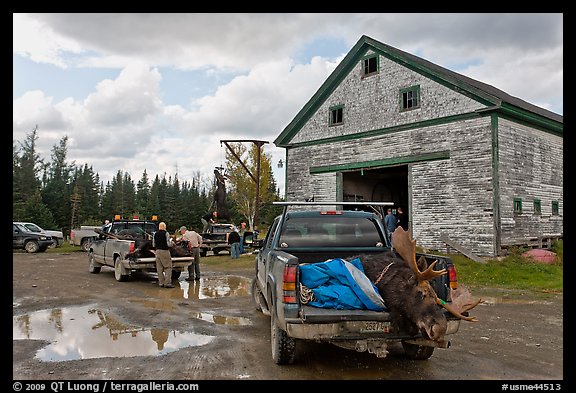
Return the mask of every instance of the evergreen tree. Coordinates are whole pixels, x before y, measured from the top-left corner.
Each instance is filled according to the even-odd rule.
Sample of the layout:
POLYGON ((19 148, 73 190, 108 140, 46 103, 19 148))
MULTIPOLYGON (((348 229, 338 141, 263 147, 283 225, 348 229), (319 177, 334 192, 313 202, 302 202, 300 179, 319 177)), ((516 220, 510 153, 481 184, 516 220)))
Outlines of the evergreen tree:
POLYGON ((137 211, 145 217, 151 217, 154 213, 151 209, 149 200, 150 196, 150 186, 147 172, 145 169, 141 178, 137 183, 136 200, 136 207, 137 211))
POLYGON ((66 162, 68 137, 64 136, 60 141, 58 145, 54 145, 52 149, 51 160, 49 164, 42 191, 42 200, 46 206, 52 213, 56 224, 56 228, 61 228, 63 232, 69 233, 71 216, 70 203, 70 193, 71 195, 70 184, 71 174, 74 168, 74 164, 69 164, 66 162))

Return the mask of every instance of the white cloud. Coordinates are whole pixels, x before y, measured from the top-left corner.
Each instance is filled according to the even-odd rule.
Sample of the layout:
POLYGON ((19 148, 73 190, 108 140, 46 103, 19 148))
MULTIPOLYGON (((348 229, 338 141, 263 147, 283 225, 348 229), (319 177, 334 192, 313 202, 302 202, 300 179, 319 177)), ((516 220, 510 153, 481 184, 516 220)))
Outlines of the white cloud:
POLYGON ((239 76, 217 90, 214 95, 205 96, 189 108, 174 105, 166 106, 162 104, 159 86, 161 76, 158 70, 139 63, 124 68, 114 80, 105 80, 81 103, 68 98, 56 104, 40 91, 28 93, 14 101, 14 129, 22 129, 18 139, 22 140, 31 129, 23 126, 25 119, 30 125, 40 124, 38 147, 47 156, 52 146, 64 135, 69 135, 69 160, 79 164, 89 163, 104 181, 111 179, 119 169, 126 171, 137 181, 145 169, 150 176, 178 173, 181 180, 190 180, 196 172, 211 174, 215 166, 225 165, 225 148, 220 145, 220 140, 236 139, 269 141, 263 147, 264 152, 272 155, 276 180, 283 190, 283 174, 275 165, 280 158, 284 158, 284 150, 276 148, 272 142, 335 68, 338 62, 315 57, 309 64, 295 64, 287 58, 260 64, 245 76, 239 76), (44 139, 48 132, 60 131, 57 139, 51 138, 49 144, 44 139), (49 115, 61 121, 46 124, 49 115), (28 106, 35 107, 36 113, 30 114, 28 106))
POLYGON ((132 123, 142 123, 149 117, 157 113, 161 105, 159 84, 161 77, 158 71, 140 63, 134 63, 127 66, 114 81, 110 80, 103 80, 98 84, 96 92, 88 96, 85 102, 85 107, 88 113, 88 121, 93 124, 112 125, 121 126, 132 123))
POLYGON ((36 90, 27 92, 22 96, 13 101, 13 139, 23 141, 28 133, 32 131, 37 124, 45 131, 45 135, 49 137, 48 132, 65 129, 69 126, 61 112, 52 102, 52 97, 48 97, 41 91, 36 90))
POLYGON ((31 59, 36 62, 52 64, 62 68, 67 68, 66 60, 61 56, 66 53, 73 53, 77 54, 82 52, 81 46, 74 40, 56 33, 53 28, 49 25, 36 18, 32 18, 24 14, 15 14, 13 16, 13 52, 31 59))

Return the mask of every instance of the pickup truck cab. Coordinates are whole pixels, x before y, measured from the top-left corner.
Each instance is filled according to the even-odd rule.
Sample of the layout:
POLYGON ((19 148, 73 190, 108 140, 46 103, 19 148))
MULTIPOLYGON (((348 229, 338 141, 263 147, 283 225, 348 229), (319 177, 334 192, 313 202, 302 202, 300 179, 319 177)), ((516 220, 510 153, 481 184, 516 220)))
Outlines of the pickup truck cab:
MULTIPOLYGON (((88 251, 89 265, 89 273, 100 274, 101 266, 108 266, 114 268, 116 281, 127 281, 133 272, 139 271, 156 272, 155 250, 151 245, 154 234, 157 230, 156 222, 135 220, 118 220, 105 225, 102 230, 96 229, 98 238, 90 242, 88 251)), ((181 272, 185 271, 193 260, 193 256, 172 256, 173 265, 172 278, 175 279, 179 277, 181 272)))
MULTIPOLYGON (((274 220, 256 257, 255 276, 252 283, 252 295, 257 309, 271 317, 271 345, 273 361, 278 364, 294 363, 296 343, 301 340, 330 343, 344 348, 373 353, 380 357, 387 356, 386 346, 393 342, 401 342, 408 357, 415 359, 425 359, 431 356, 438 344, 419 335, 410 335, 400 330, 394 330, 389 312, 358 309, 319 308, 303 303, 299 267, 305 264, 314 264, 337 258, 345 259, 364 254, 382 253, 391 249, 380 214, 374 211, 333 210, 337 207, 341 209, 351 203, 343 202, 296 202, 274 202, 285 206, 283 214, 274 220), (304 206, 327 205, 332 207, 287 211, 291 204, 300 209, 304 206)), ((450 302, 450 284, 448 274, 433 279, 431 283, 438 297, 446 302, 450 302)), ((423 255, 427 261, 437 260, 436 269, 454 267, 449 258, 434 255, 417 254, 417 258, 423 255)), ((458 331, 460 320, 446 313, 448 324, 447 335, 458 331)), ((372 202, 368 208, 390 205, 386 202, 372 202)))

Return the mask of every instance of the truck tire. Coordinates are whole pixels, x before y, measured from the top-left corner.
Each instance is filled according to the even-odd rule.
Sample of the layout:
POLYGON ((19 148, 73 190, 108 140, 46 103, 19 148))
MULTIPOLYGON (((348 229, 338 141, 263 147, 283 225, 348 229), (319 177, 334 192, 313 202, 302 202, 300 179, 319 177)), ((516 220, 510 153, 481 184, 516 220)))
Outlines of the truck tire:
POLYGON ((423 360, 427 359, 431 357, 435 349, 435 347, 428 346, 424 346, 403 342, 402 341, 402 345, 404 349, 405 355, 409 358, 413 360, 423 360))
POLYGON ((272 357, 274 362, 279 365, 294 364, 295 356, 295 340, 288 336, 286 332, 277 326, 277 321, 276 312, 272 306, 271 315, 271 339, 272 357))
POLYGON ((173 269, 171 273, 171 276, 172 280, 176 280, 180 277, 181 271, 173 269))
POLYGON ((101 269, 101 265, 95 262, 95 259, 92 251, 89 254, 89 272, 93 274, 97 274, 100 273, 101 269))
POLYGON ((207 250, 203 249, 200 251, 201 258, 202 257, 206 257, 207 253, 207 250))
POLYGON ((128 280, 129 276, 129 275, 125 273, 125 270, 122 265, 122 260, 120 257, 116 257, 114 263, 114 267, 115 279, 120 282, 124 282, 128 280))
POLYGON ((81 247, 82 251, 87 252, 89 251, 91 243, 91 238, 83 238, 81 242, 81 247))
POLYGON ((35 241, 34 240, 30 240, 25 243, 24 248, 28 253, 34 253, 39 252, 40 248, 39 244, 35 241))

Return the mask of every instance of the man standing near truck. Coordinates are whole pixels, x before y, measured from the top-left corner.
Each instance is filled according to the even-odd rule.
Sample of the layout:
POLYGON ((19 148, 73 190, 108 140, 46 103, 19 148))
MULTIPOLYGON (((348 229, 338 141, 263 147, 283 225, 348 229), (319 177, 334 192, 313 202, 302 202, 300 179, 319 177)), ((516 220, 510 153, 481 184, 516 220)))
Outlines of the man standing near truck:
POLYGON ((188 242, 188 250, 193 254, 194 260, 192 264, 188 266, 189 277, 185 280, 189 281, 196 280, 200 280, 200 269, 199 265, 200 261, 200 247, 202 244, 203 239, 202 236, 193 230, 187 230, 186 226, 182 226, 180 230, 182 237, 181 239, 188 242))
POLYGON ((158 285, 161 287, 170 288, 174 288, 172 281, 172 259, 169 248, 171 243, 171 239, 168 232, 166 230, 166 226, 165 222, 160 222, 158 228, 154 235, 154 246, 156 249, 156 265, 158 276, 158 285))

